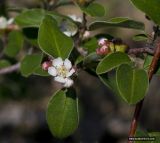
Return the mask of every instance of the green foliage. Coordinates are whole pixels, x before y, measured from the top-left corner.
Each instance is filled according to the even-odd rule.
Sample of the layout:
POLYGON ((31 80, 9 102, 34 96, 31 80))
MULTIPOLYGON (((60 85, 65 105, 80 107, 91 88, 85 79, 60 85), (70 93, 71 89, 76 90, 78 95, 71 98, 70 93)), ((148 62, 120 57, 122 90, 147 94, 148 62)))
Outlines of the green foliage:
POLYGON ((5 54, 10 57, 15 57, 21 49, 23 46, 24 39, 22 33, 19 31, 11 31, 13 32, 9 33, 8 42, 7 46, 4 51, 5 54))
POLYGON ((3 68, 10 66, 10 62, 6 60, 0 60, 0 69, 3 68))
POLYGON ((105 16, 106 10, 105 12, 105 8, 100 4, 96 3, 90 3, 88 6, 80 7, 82 11, 88 15, 92 16, 93 17, 98 17, 105 16))
POLYGON ((20 26, 23 27, 39 27, 40 24, 45 14, 45 10, 41 9, 33 9, 29 10, 27 9, 25 10, 19 15, 15 18, 16 23, 20 26))
POLYGON ((86 48, 89 53, 95 52, 98 47, 98 43, 96 38, 94 38, 96 37, 92 38, 84 43, 84 48, 86 48))
POLYGON ((130 0, 136 7, 142 11, 157 24, 160 25, 160 17, 159 15, 160 7, 159 3, 160 5, 160 0, 130 0))
POLYGON ((23 76, 27 77, 31 75, 31 74, 35 72, 36 69, 40 66, 42 59, 42 54, 34 54, 30 55, 26 55, 22 61, 21 64, 20 70, 23 76))
POLYGON ((147 90, 148 90, 149 82, 147 74, 145 71, 146 70, 138 69, 134 69, 130 66, 127 64, 123 64, 117 69, 116 78, 117 84, 120 95, 126 102, 130 104, 134 104, 138 102, 143 99, 146 94, 147 90))
POLYGON ((51 131, 54 136, 61 139, 67 137, 73 133, 77 127, 79 122, 78 107, 78 102, 74 89, 68 89, 67 91, 63 91, 61 90, 55 93, 51 99, 48 105, 47 114, 47 120, 49 127, 51 131))
POLYGON ((71 38, 63 34, 59 29, 57 25, 57 22, 50 16, 46 16, 43 20, 40 26, 39 32, 38 35, 38 39, 39 45, 42 51, 43 51, 47 54, 54 57, 62 57, 63 59, 67 58, 70 54, 73 48, 73 42, 71 38))
POLYGON ((128 18, 124 17, 115 17, 117 18, 113 18, 109 20, 105 21, 97 21, 90 24, 89 28, 90 30, 94 30, 98 28, 111 27, 117 27, 128 28, 140 30, 144 30, 144 24, 138 21, 132 20, 128 18))
POLYGON ((108 55, 104 57, 100 63, 98 65, 96 70, 97 74, 102 74, 112 70, 113 69, 124 63, 127 63, 131 62, 130 58, 127 56, 128 55, 122 52, 116 52, 114 53, 108 54, 108 55))

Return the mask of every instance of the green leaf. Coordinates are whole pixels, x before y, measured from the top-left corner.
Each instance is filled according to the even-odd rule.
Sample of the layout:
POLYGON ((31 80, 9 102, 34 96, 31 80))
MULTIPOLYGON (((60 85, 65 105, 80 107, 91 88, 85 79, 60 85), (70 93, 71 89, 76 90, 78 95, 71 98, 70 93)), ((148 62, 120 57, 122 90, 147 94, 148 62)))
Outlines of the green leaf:
POLYGON ((61 139, 70 136, 75 131, 78 126, 79 121, 78 108, 78 99, 77 99, 75 91, 72 89, 68 89, 68 91, 63 91, 61 90, 55 93, 49 102, 47 112, 47 122, 49 127, 51 131, 54 136, 61 139))
POLYGON ((100 17, 105 16, 106 11, 105 10, 105 9, 101 4, 97 3, 91 3, 86 7, 87 6, 81 7, 80 7, 82 11, 88 15, 92 16, 93 17, 100 17))
POLYGON ((160 141, 160 132, 152 132, 148 133, 151 138, 155 138, 149 143, 159 143, 160 141), (154 141, 154 139, 155 139, 155 140, 154 141))
POLYGON ((38 66, 34 72, 35 75, 44 76, 49 76, 48 72, 44 70, 43 70, 41 66, 39 66, 39 68, 38 66))
POLYGON ((112 70, 113 69, 124 63, 127 63, 131 62, 131 61, 127 54, 120 52, 116 52, 114 53, 108 54, 108 55, 104 57, 100 63, 98 65, 96 70, 97 74, 102 74, 112 70))
POLYGON ((132 69, 132 67, 131 66, 127 64, 122 64, 124 65, 119 66, 117 70, 116 77, 117 84, 120 95, 127 103, 131 104, 135 104, 144 98, 148 89, 149 83, 148 76, 145 70, 139 69, 132 69))
POLYGON ((55 20, 50 16, 46 16, 43 20, 40 26, 39 32, 38 35, 38 42, 41 49, 43 51, 47 54, 52 56, 55 57, 62 57, 63 59, 69 57, 70 54, 73 48, 73 42, 71 38, 63 34, 59 29, 55 20))
POLYGON ((116 95, 119 95, 119 93, 116 80, 116 75, 115 71, 110 71, 112 72, 109 72, 105 74, 99 75, 99 79, 101 80, 103 84, 113 91, 116 95))
MULTIPOLYGON (((139 128, 136 132, 135 137, 138 138, 139 137, 143 139, 144 138, 149 138, 149 136, 147 132, 145 131, 139 130, 139 128)), ((147 143, 151 143, 151 141, 144 140, 146 141, 142 140, 140 141, 135 141, 135 143, 145 143, 143 142, 147 143)))
POLYGON ((98 55, 94 52, 85 57, 83 62, 84 66, 91 68, 92 68, 96 67, 100 58, 100 56, 98 55))
POLYGON ((3 68, 5 68, 11 65, 9 61, 5 60, 0 60, 0 69, 3 68))
POLYGON ((87 40, 84 44, 84 48, 86 48, 89 53, 95 52, 98 47, 98 41, 97 43, 98 40, 94 37, 95 38, 91 38, 88 42, 87 40))
POLYGON ((43 9, 30 9, 28 10, 29 9, 25 10, 19 15, 15 18, 15 21, 19 26, 24 27, 39 27, 40 24, 43 18, 44 18, 45 12, 43 9))
POLYGON ((34 73, 34 72, 39 66, 41 62, 42 58, 42 54, 34 54, 30 55, 26 55, 22 61, 21 63, 20 70, 23 76, 27 77, 33 73, 34 73))
POLYGON ((139 35, 135 35, 132 39, 135 41, 147 41, 148 40, 148 36, 145 34, 137 34, 139 35))
POLYGON ((4 51, 4 53, 10 57, 15 57, 23 46, 24 39, 23 36, 20 31, 11 31, 13 32, 9 33, 8 42, 7 46, 4 51))
POLYGON ((144 24, 140 22, 133 20, 130 19, 125 17, 115 17, 117 18, 113 18, 107 21, 97 21, 90 24, 89 29, 92 30, 96 30, 97 28, 112 27, 117 27, 128 28, 140 30, 144 30, 144 24))
POLYGON ((38 28, 36 27, 26 27, 28 28, 23 28, 22 30, 26 40, 33 45, 36 46, 38 45, 38 39, 37 41, 38 37, 38 28))
POLYGON ((159 14, 160 8, 160 0, 130 0, 136 7, 142 11, 157 24, 160 25, 160 18, 159 14))

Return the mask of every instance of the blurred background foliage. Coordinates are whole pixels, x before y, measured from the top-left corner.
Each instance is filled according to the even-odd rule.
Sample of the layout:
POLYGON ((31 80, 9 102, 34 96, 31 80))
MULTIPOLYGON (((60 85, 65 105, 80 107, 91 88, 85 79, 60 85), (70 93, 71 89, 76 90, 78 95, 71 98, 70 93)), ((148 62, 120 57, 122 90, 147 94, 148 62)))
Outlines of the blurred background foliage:
MULTIPOLYGON (((116 96, 108 89, 96 78, 85 72, 81 72, 76 84, 81 107, 81 119, 79 127, 75 134, 64 140, 56 140, 51 134, 47 126, 45 116, 45 112, 48 100, 56 89, 58 89, 59 85, 53 82, 51 77, 45 77, 31 76, 27 78, 22 77, 19 72, 0 76, 0 143, 124 143, 128 134, 131 118, 133 113, 134 107, 130 107, 116 96)), ((160 98, 159 77, 154 77, 151 83, 149 94, 146 99, 141 116, 140 123, 140 127, 148 129, 150 131, 156 131, 160 130, 160 114, 159 116, 160 98)), ((144 14, 138 10, 127 0, 120 1, 118 0, 98 0, 98 2, 103 3, 107 10, 107 16, 100 19, 106 19, 120 16, 129 17, 136 20, 144 22, 146 26, 146 32, 150 34, 152 31, 153 23, 145 19, 144 14)), ((33 8, 42 6, 40 0, 27 0, 23 1, 13 0, 0 0, 0 14, 9 17, 16 16, 18 12, 8 12, 7 10, 11 8, 33 8)), ((138 34, 138 31, 119 28, 108 28, 95 32, 109 33, 114 36, 121 38, 132 47, 140 47, 145 44, 142 42, 133 42, 132 39, 133 35, 138 34)), ((74 6, 64 6, 57 9, 57 11, 65 15, 74 14, 81 16, 80 10, 74 6)), ((94 18, 88 18, 90 23, 94 18)), ((13 64, 15 60, 11 58, 10 60, 13 64)), ((1 43, 0 50, 1 51, 3 45, 1 43)))

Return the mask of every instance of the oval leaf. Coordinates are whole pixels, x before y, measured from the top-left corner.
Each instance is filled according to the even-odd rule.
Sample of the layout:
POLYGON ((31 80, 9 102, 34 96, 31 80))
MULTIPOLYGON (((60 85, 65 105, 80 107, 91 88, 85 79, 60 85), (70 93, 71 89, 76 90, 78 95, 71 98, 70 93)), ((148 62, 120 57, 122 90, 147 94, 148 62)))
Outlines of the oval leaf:
POLYGON ((131 61, 127 54, 120 52, 114 52, 116 53, 112 53, 104 57, 102 60, 98 65, 96 70, 97 74, 102 74, 112 70, 113 69, 124 63, 128 63, 131 62, 131 61))
POLYGON ((71 38, 63 34, 59 29, 57 25, 57 22, 50 16, 46 16, 43 20, 40 26, 39 32, 38 35, 38 42, 40 47, 45 53, 54 57, 62 57, 63 59, 69 57, 70 54, 73 48, 73 42, 71 38))
POLYGON ((23 46, 23 42, 24 40, 23 36, 20 31, 11 31, 13 32, 9 33, 8 42, 7 46, 4 51, 4 53, 10 57, 13 57, 17 55, 20 50, 23 46))
POLYGON ((132 67, 126 64, 123 64, 117 69, 116 78, 118 88, 120 95, 127 103, 131 104, 135 104, 144 98, 148 89, 149 83, 148 77, 146 71, 141 69, 132 69, 132 67))
POLYGON ((104 16, 106 12, 105 9, 101 4, 97 3, 91 3, 86 7, 81 7, 81 10, 85 13, 93 17, 99 17, 104 16))
POLYGON ((69 91, 63 91, 61 90, 56 93, 53 96, 50 101, 48 105, 47 114, 47 122, 51 131, 54 136, 61 139, 67 137, 72 134, 78 126, 79 121, 78 112, 78 101, 74 90, 72 89, 67 90, 69 91))
POLYGON ((133 20, 130 19, 125 17, 115 17, 117 18, 113 18, 107 21, 99 21, 91 23, 89 27, 90 30, 96 30, 97 28, 112 27, 116 27, 129 28, 133 29, 144 30, 144 24, 140 22, 133 20))
POLYGON ((32 9, 28 10, 29 9, 25 10, 19 15, 15 18, 15 21, 19 26, 24 27, 39 27, 40 24, 43 18, 44 18, 45 12, 43 9, 32 9))
POLYGON ((33 54, 31 55, 26 55, 24 59, 23 59, 21 63, 20 70, 23 76, 27 77, 33 73, 34 73, 34 72, 39 66, 41 62, 42 58, 42 54, 33 54))
POLYGON ((159 14, 160 8, 160 0, 130 0, 136 7, 145 13, 146 13, 147 17, 148 15, 150 19, 151 18, 156 24, 160 25, 160 18, 159 14))

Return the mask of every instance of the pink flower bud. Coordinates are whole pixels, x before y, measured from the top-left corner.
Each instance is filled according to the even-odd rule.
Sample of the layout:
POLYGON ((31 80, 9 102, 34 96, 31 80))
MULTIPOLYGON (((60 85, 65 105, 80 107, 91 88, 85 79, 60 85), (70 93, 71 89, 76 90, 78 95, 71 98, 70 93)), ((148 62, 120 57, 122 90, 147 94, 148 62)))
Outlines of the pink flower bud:
POLYGON ((103 46, 106 45, 108 40, 105 38, 103 38, 99 40, 98 43, 99 46, 103 46))
POLYGON ((52 62, 50 61, 46 61, 42 63, 42 69, 44 70, 48 70, 48 68, 52 66, 52 62))
POLYGON ((107 55, 110 51, 108 47, 108 46, 105 45, 100 48, 97 48, 96 51, 97 55, 107 55))

